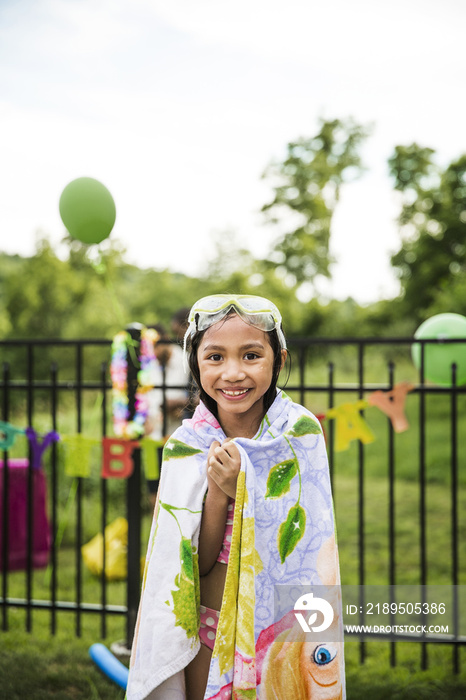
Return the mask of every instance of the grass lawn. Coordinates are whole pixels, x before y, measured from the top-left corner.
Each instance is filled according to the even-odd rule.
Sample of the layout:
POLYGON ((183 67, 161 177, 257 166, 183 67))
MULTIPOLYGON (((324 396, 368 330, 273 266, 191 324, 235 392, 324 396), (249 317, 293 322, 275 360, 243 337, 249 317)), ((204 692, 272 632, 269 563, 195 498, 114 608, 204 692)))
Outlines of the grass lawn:
MULTIPOLYGON (((123 700, 124 692, 98 669, 88 655, 89 646, 98 639, 98 634, 86 629, 81 639, 76 639, 71 623, 69 630, 63 625, 55 637, 48 633, 47 625, 37 625, 33 634, 29 634, 19 629, 0 634, 0 700, 45 700, 51 698, 55 700, 123 700)), ((390 649, 388 643, 366 643, 367 659, 363 665, 359 660, 359 644, 350 642, 346 646, 347 690, 349 700, 454 700, 466 697, 466 670, 456 676, 451 671, 452 650, 429 646, 428 653, 432 668, 426 671, 419 671, 420 646, 403 643, 396 644, 396 652, 400 665, 394 668, 390 667, 389 657, 390 649)), ((460 649, 463 669, 466 667, 466 649, 460 649)), ((112 635, 107 641, 108 646, 116 637, 112 635)), ((121 635, 121 630, 115 629, 116 636, 121 635)))
MULTIPOLYGON (((101 640, 108 645, 125 637, 125 625, 123 617, 107 617, 107 639, 100 640, 100 622, 96 615, 83 615, 82 638, 76 638, 74 616, 70 613, 59 613, 57 635, 50 634, 50 613, 34 610, 32 634, 25 632, 25 610, 12 608, 8 610, 9 631, 0 633, 0 676, 3 680, 0 689, 0 698, 11 700, 33 698, 123 699, 124 693, 97 668, 88 656, 89 645, 101 640)), ((466 649, 459 648, 460 674, 453 674, 453 649, 439 645, 428 645, 428 670, 421 671, 421 645, 402 642, 396 644, 396 667, 390 665, 390 644, 382 642, 365 642, 365 663, 360 660, 360 643, 351 640, 346 643, 346 657, 348 700, 387 700, 450 699, 466 697, 466 649)), ((366 479, 367 498, 365 506, 367 584, 385 583, 387 579, 387 487, 385 479, 371 476, 366 479)), ((396 488, 397 520, 397 572, 400 583, 417 583, 419 550, 418 543, 418 485, 407 481, 398 483, 396 488)), ((450 583, 450 552, 444 543, 449 539, 448 520, 450 492, 447 485, 431 484, 427 487, 429 578, 430 583, 450 583)), ((357 523, 355 519, 357 495, 357 484, 352 474, 337 476, 336 484, 339 539, 343 583, 357 584, 357 523)), ((73 572, 74 554, 72 548, 62 547, 59 559, 59 597, 64 600, 73 599, 73 572)), ((83 573, 84 601, 99 601, 100 584, 84 568, 83 573)), ((9 595, 24 596, 24 571, 9 575, 9 595)), ((108 602, 123 604, 125 591, 123 582, 113 582, 108 585, 108 602)), ((34 597, 47 597, 47 580, 45 571, 35 571, 34 576, 34 597)), ((466 541, 463 522, 460 539, 461 543, 460 559, 464 562, 466 555, 466 541)), ((466 512, 466 488, 458 493, 460 512, 466 512)), ((145 514, 145 533, 150 518, 145 514)))
MULTIPOLYGON (((82 615, 82 637, 76 638, 74 614, 59 612, 57 634, 50 634, 50 612, 32 611, 32 633, 25 632, 25 610, 8 608, 8 631, 0 631, 0 700, 56 698, 123 700, 124 692, 103 675, 87 655, 91 643, 102 641, 108 645, 125 637, 125 618, 108 616, 106 638, 100 639, 100 622, 97 614, 82 615)), ((453 649, 439 644, 427 646, 428 669, 421 670, 422 645, 400 642, 395 645, 396 665, 391 665, 391 645, 383 642, 365 642, 365 662, 361 661, 361 645, 354 640, 346 644, 347 687, 349 700, 454 700, 466 697, 466 648, 458 648, 459 674, 454 674, 453 649)), ((425 398, 425 494, 427 577, 429 584, 450 584, 452 579, 451 558, 451 513, 453 496, 458 504, 460 583, 466 586, 466 456, 461 439, 466 432, 466 395, 458 396, 458 493, 451 494, 450 433, 451 401, 449 396, 433 395, 425 398)), ((409 395, 405 409, 411 429, 394 437, 396 487, 394 493, 396 583, 419 584, 421 491, 419 485, 420 395, 409 395)), ((365 416, 377 439, 364 448, 364 505, 363 509, 365 578, 367 584, 386 584, 389 570, 389 538, 388 433, 386 417, 376 408, 366 408, 365 416)), ((359 445, 353 443, 347 451, 334 454, 334 490, 342 579, 343 584, 357 584, 359 580, 359 445)), ((58 554, 58 600, 75 600, 76 558, 73 547, 76 540, 75 503, 69 501, 72 479, 64 474, 59 450, 58 493, 58 521, 66 524, 58 554)), ((101 527, 99 465, 95 462, 90 478, 82 481, 83 527, 79 540, 86 543, 101 527)), ((125 512, 124 485, 111 479, 108 484, 109 521, 125 512)), ((387 382, 385 350, 375 349, 364 380, 376 383, 387 382)), ((84 432, 97 436, 99 432, 99 404, 94 395, 85 396, 84 432)), ((82 572, 82 601, 93 603, 101 601, 101 585, 84 566, 82 572)), ((49 599, 50 581, 45 571, 34 571, 32 598, 49 599)), ((76 419, 68 401, 62 401, 59 419, 59 431, 72 434, 75 430, 76 419)), ((8 575, 8 596, 21 598, 27 596, 24 571, 8 575)), ((306 405, 316 413, 324 413, 329 407, 326 391, 306 392, 306 405)), ((350 374, 354 377, 354 362, 348 353, 335 352, 340 361, 335 381, 345 382, 350 374)), ((125 586, 123 582, 111 582, 107 589, 107 603, 118 605, 125 604, 125 586)), ((328 352, 306 380, 323 383, 326 379, 326 362, 333 357, 328 352)), ((406 359, 397 369, 396 381, 416 380, 416 372, 406 359)), ((50 427, 44 397, 43 416, 34 421, 38 430, 48 431, 50 427)), ((358 399, 357 391, 335 395, 334 405, 358 399)), ((146 545, 150 515, 146 507, 143 523, 143 551, 146 545)), ((24 453, 24 447, 18 439, 16 457, 24 453)), ((289 386, 297 385, 295 365, 289 386)), ((12 423, 25 424, 25 417, 18 416, 12 423)), ((300 400, 298 392, 289 392, 295 400, 300 400)))
MULTIPOLYGON (((451 669, 452 649, 439 649, 439 645, 428 647, 428 653, 432 668, 425 671, 419 671, 419 661, 421 652, 420 645, 413 645, 406 643, 398 643, 395 650, 400 664, 394 668, 390 667, 389 657, 390 651, 389 644, 373 642, 366 644, 368 657, 363 665, 359 661, 359 644, 350 642, 345 645, 347 686, 347 695, 349 700, 460 700, 466 697, 466 670, 457 675, 452 674, 451 669)), ((466 664, 466 649, 460 649, 463 668, 466 664)))
MULTIPOLYGON (((82 637, 76 639, 71 619, 61 621, 59 632, 55 636, 50 635, 47 623, 41 625, 40 615, 34 613, 34 630, 31 635, 24 631, 24 624, 19 618, 24 616, 17 610, 13 617, 10 631, 0 633, 0 698, 6 700, 23 700, 27 698, 34 700, 45 700, 51 698, 58 700, 69 698, 75 700, 124 700, 124 691, 106 677, 90 659, 88 650, 92 643, 99 641, 98 630, 93 633, 87 624, 82 637)), ((120 630, 115 629, 112 639, 116 633, 121 639, 123 626, 120 620, 120 630)))

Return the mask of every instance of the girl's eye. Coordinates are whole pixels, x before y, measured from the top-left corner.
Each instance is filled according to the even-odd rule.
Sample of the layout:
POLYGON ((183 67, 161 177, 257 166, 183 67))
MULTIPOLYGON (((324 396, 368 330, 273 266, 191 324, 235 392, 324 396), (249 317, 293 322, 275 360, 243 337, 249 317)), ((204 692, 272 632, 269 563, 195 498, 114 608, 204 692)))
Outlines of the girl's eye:
POLYGON ((246 359, 249 360, 254 360, 258 358, 260 356, 253 352, 248 352, 245 356, 246 359))
POLYGON ((213 361, 216 362, 221 360, 222 359, 220 354, 216 353, 209 356, 208 359, 213 361))

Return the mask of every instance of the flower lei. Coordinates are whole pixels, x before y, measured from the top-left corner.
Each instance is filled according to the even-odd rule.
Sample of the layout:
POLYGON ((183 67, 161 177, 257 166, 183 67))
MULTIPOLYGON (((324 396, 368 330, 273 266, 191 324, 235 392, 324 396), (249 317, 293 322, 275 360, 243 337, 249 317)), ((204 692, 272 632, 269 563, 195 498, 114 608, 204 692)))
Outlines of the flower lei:
POLYGON ((135 399, 135 412, 133 420, 129 420, 129 407, 127 374, 128 366, 127 356, 134 346, 134 342, 127 331, 121 331, 114 337, 112 345, 112 357, 110 370, 112 382, 112 399, 114 431, 117 436, 129 439, 137 439, 144 434, 144 428, 149 409, 147 393, 156 385, 159 367, 154 348, 156 343, 159 339, 159 335, 155 329, 142 328, 141 335, 139 357, 136 358, 140 365, 137 376, 138 382, 135 399))

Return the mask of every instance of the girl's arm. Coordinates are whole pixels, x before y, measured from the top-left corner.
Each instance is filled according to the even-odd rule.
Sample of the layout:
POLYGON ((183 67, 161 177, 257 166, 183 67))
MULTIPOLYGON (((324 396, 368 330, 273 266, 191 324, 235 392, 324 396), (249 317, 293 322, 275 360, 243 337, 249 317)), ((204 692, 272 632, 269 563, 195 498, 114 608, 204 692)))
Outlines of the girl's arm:
POLYGON ((199 540, 199 572, 200 576, 206 575, 212 568, 216 560, 221 549, 226 525, 228 504, 229 498, 215 483, 209 480, 209 486, 204 504, 201 525, 199 540))
POLYGON ((234 497, 236 493, 236 483, 241 461, 239 453, 235 445, 231 443, 227 446, 214 441, 211 446, 208 453, 207 468, 208 489, 204 505, 199 540, 199 572, 201 576, 206 575, 214 565, 222 546, 227 517, 229 497, 234 497))

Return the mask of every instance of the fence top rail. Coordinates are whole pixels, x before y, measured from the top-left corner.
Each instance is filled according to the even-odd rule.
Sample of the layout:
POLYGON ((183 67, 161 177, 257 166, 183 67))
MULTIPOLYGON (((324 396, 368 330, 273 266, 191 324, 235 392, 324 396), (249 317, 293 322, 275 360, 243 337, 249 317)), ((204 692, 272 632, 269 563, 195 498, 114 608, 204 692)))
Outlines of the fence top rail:
POLYGON ((379 345, 388 344, 386 345, 401 344, 407 345, 418 344, 424 345, 427 344, 454 344, 466 342, 466 337, 462 338, 447 338, 419 339, 411 337, 316 337, 292 337, 288 338, 288 343, 295 346, 318 345, 379 345))
POLYGON ((0 346, 36 345, 67 345, 71 346, 82 345, 99 345, 101 346, 110 345, 112 341, 108 339, 103 339, 99 338, 93 339, 51 339, 43 338, 33 339, 27 338, 29 339, 6 339, 0 340, 0 346))
MULTIPOLYGON (((454 344, 466 342, 466 337, 462 338, 445 338, 425 339, 409 337, 379 337, 375 336, 365 337, 288 337, 288 343, 294 346, 321 345, 371 345, 398 344, 411 345, 414 343, 423 345, 428 344, 454 344)), ((29 338, 27 339, 6 339, 0 340, 0 346, 39 345, 66 345, 70 346, 83 345, 92 345, 107 346, 113 343, 111 339, 98 338, 70 339, 53 339, 43 338, 33 339, 29 338)), ((164 340, 160 342, 177 342, 170 339, 164 340)))

